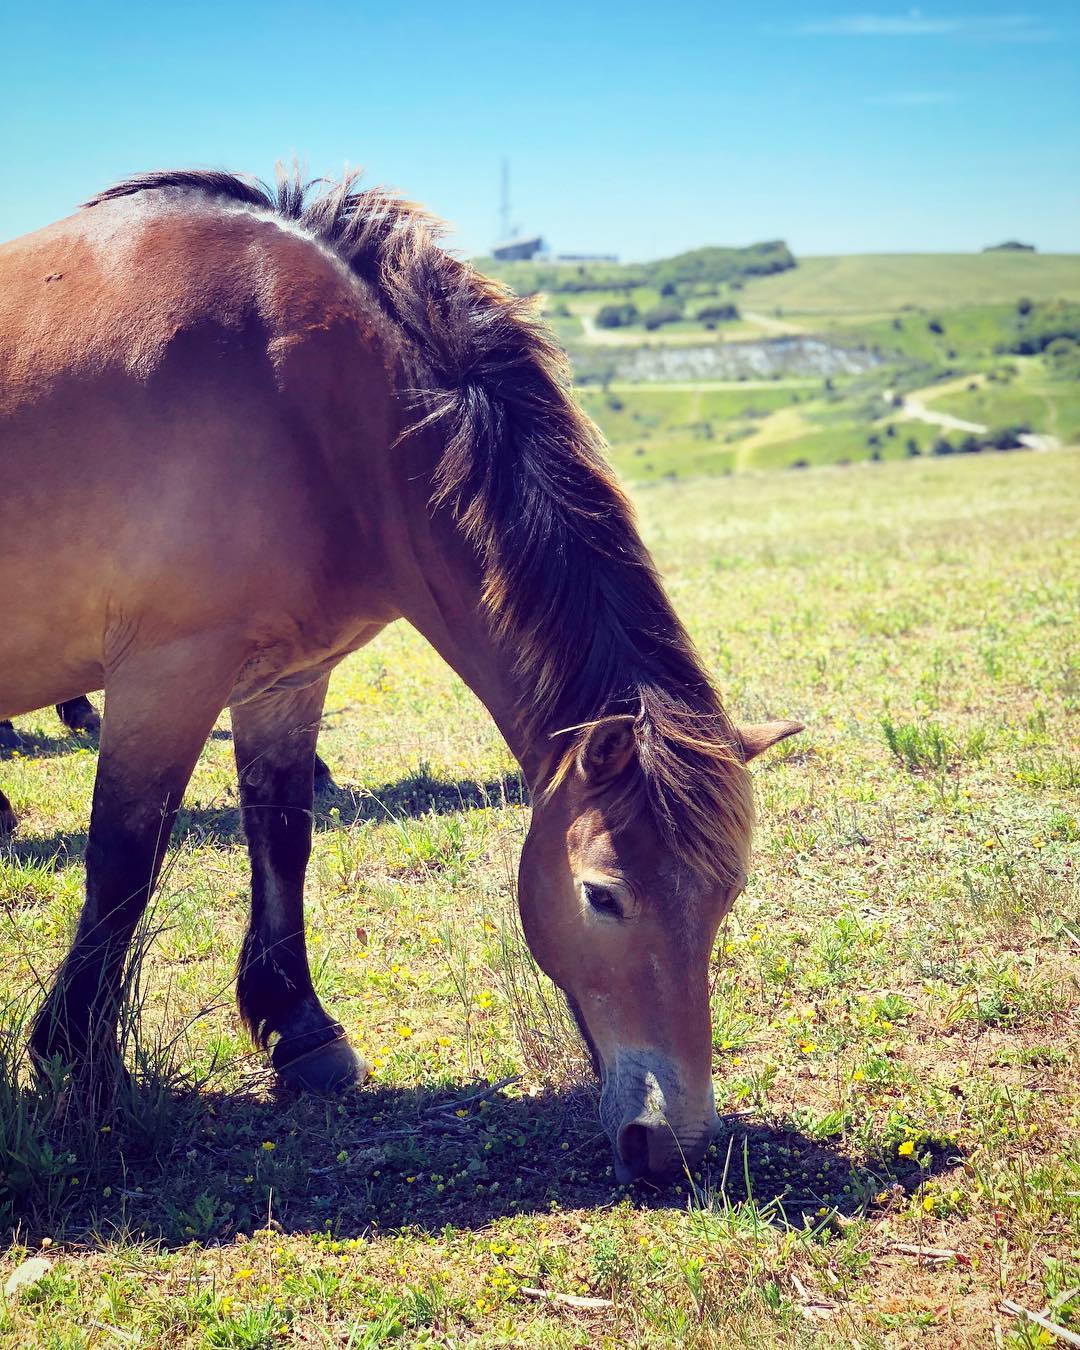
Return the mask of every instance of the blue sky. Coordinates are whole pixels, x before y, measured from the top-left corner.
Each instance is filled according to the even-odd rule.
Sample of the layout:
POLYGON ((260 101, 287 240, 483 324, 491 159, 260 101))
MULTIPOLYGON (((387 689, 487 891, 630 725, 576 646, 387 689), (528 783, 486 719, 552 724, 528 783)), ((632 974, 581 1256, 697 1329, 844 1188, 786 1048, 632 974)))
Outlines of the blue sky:
POLYGON ((785 237, 797 253, 972 250, 1011 236, 1033 241, 1044 251, 1080 251, 1080 2, 1061 0, 1025 10, 1012 0, 869 9, 837 3, 637 3, 367 3, 192 0, 184 5, 7 1, 0 72, 0 238, 9 238, 65 214, 86 195, 129 172, 160 166, 215 165, 269 175, 277 158, 299 155, 315 173, 337 174, 346 163, 365 166, 370 180, 395 184, 455 224, 454 245, 468 252, 484 251, 497 232, 500 158, 510 158, 514 223, 563 250, 612 251, 634 260, 700 245, 785 237))

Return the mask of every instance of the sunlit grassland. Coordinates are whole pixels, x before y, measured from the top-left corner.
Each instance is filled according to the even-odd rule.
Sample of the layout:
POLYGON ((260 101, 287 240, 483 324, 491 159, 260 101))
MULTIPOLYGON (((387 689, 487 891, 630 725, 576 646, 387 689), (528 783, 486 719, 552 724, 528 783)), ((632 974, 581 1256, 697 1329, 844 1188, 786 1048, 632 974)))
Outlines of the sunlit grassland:
MULTIPOLYGON (((587 385, 578 392, 583 405, 604 431, 613 461, 626 478, 647 483, 667 477, 854 462, 868 458, 901 459, 929 453, 942 430, 910 418, 885 399, 899 377, 895 368, 883 368, 865 375, 824 380, 806 377, 725 383, 645 384, 613 382, 605 389, 587 385)), ((1071 446, 1080 441, 1080 385, 1049 377, 1040 358, 999 358, 967 374, 909 389, 928 407, 990 428, 1022 424, 1071 446)), ((929 369, 906 379, 908 386, 933 377, 929 369)), ((945 433, 959 443, 961 434, 945 433)))
POLYGON ((1053 435, 1066 445, 1080 443, 1080 385, 1046 378, 1034 363, 1030 362, 1021 381, 1007 386, 981 381, 969 381, 961 388, 930 400, 928 406, 974 422, 989 424, 1025 423, 1045 434, 1053 435))
POLYGON ((1080 256, 1073 254, 1056 255, 996 252, 971 254, 860 254, 800 258, 796 269, 747 281, 743 293, 745 307, 769 313, 778 306, 788 314, 895 312, 906 306, 929 308, 976 305, 1013 304, 1020 295, 1036 301, 1080 300, 1080 256))
MULTIPOLYGON (((527 818, 511 760, 485 713, 412 632, 394 627, 337 672, 320 747, 344 789, 320 804, 308 890, 311 951, 320 992, 376 1067, 370 1084, 337 1103, 277 1097, 231 1008, 231 977, 244 920, 247 877, 225 721, 200 762, 156 909, 142 979, 142 1053, 153 1071, 149 1087, 102 1126, 26 1092, 0 1091, 0 1213, 11 1232, 0 1281, 30 1252, 54 1262, 41 1282, 0 1303, 0 1344, 213 1346, 414 1344, 928 1346, 1043 1344, 998 1304, 1004 1296, 1076 1329, 1080 1323, 1080 916, 1077 893, 1080 677, 1076 637, 1080 457, 1064 452, 870 464, 635 487, 646 538, 730 708, 741 717, 798 716, 809 730, 755 767, 760 823, 751 883, 720 935, 712 970, 716 1093, 729 1125, 706 1169, 665 1194, 615 1189, 579 1049, 523 953, 513 920, 514 872, 527 818), (518 1080, 480 1102, 462 1100, 511 1074, 518 1080), (601 1301, 578 1308, 551 1299, 558 1294, 601 1301)), ((0 855, 0 954, 5 1002, 0 1059, 10 1063, 25 1001, 59 957, 77 912, 94 757, 45 713, 21 720, 26 753, 0 763, 0 781, 23 818, 19 838, 0 855)))

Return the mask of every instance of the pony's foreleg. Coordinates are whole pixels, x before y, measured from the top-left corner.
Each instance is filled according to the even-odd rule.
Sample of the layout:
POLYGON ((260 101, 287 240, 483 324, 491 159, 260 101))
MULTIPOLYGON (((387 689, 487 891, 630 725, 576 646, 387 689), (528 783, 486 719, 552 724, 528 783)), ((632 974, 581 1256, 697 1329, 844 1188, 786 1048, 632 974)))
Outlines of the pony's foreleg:
POLYGON ((79 697, 55 705, 56 712, 63 724, 71 730, 95 735, 101 732, 101 718, 86 696, 79 697))
POLYGON ((303 914, 304 879, 311 843, 315 746, 327 681, 324 677, 305 689, 291 689, 268 694, 232 710, 233 736, 244 822, 252 869, 251 921, 242 948, 238 972, 238 1001, 241 1014, 257 1044, 272 1047, 272 1065, 290 1085, 323 1092, 362 1079, 367 1070, 346 1041, 343 1028, 324 1011, 313 989, 306 950, 303 914))
POLYGON ((131 652, 107 680, 105 721, 95 783, 86 854, 87 894, 72 946, 34 1023, 31 1050, 39 1063, 58 1055, 82 1076, 109 1076, 118 1068, 116 1026, 125 985, 124 964, 129 944, 155 883, 177 811, 197 757, 229 693, 240 660, 223 669, 221 652, 198 650, 189 642, 146 653, 131 652))

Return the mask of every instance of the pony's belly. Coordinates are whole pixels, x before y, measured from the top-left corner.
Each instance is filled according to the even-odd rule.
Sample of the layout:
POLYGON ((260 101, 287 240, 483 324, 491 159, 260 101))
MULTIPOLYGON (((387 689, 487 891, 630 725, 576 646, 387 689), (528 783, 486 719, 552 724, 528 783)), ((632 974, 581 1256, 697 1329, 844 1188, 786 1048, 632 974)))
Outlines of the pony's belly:
POLYGON ((308 687, 334 669, 344 657, 370 642, 393 618, 369 621, 351 633, 329 653, 313 657, 310 653, 303 656, 294 653, 290 663, 282 659, 282 653, 264 649, 253 654, 246 664, 228 699, 228 706, 233 707, 274 692, 308 687))

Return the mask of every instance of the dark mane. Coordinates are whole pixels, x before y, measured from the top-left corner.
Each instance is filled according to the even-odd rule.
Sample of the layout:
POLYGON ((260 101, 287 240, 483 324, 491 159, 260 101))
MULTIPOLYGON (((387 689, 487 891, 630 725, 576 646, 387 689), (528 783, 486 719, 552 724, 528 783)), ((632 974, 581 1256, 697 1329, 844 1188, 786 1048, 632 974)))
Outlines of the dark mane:
MULTIPOLYGON (((440 226, 419 208, 382 188, 356 190, 356 174, 335 185, 305 184, 297 173, 279 173, 277 187, 211 171, 161 171, 133 177, 92 198, 87 207, 146 190, 186 189, 274 212, 312 234, 372 285, 383 307, 408 335, 433 380, 422 425, 439 425, 446 443, 435 474, 433 503, 450 511, 482 562, 485 604, 497 639, 512 661, 521 691, 519 716, 534 738, 580 727, 615 712, 635 715, 641 768, 621 798, 628 820, 645 792, 658 828, 675 852, 701 874, 730 883, 745 866, 752 820, 752 794, 731 725, 638 535, 630 505, 603 458, 600 434, 570 396, 568 362, 533 306, 446 252, 439 244, 440 226)), ((566 775, 581 734, 571 735, 553 782, 566 775)))

